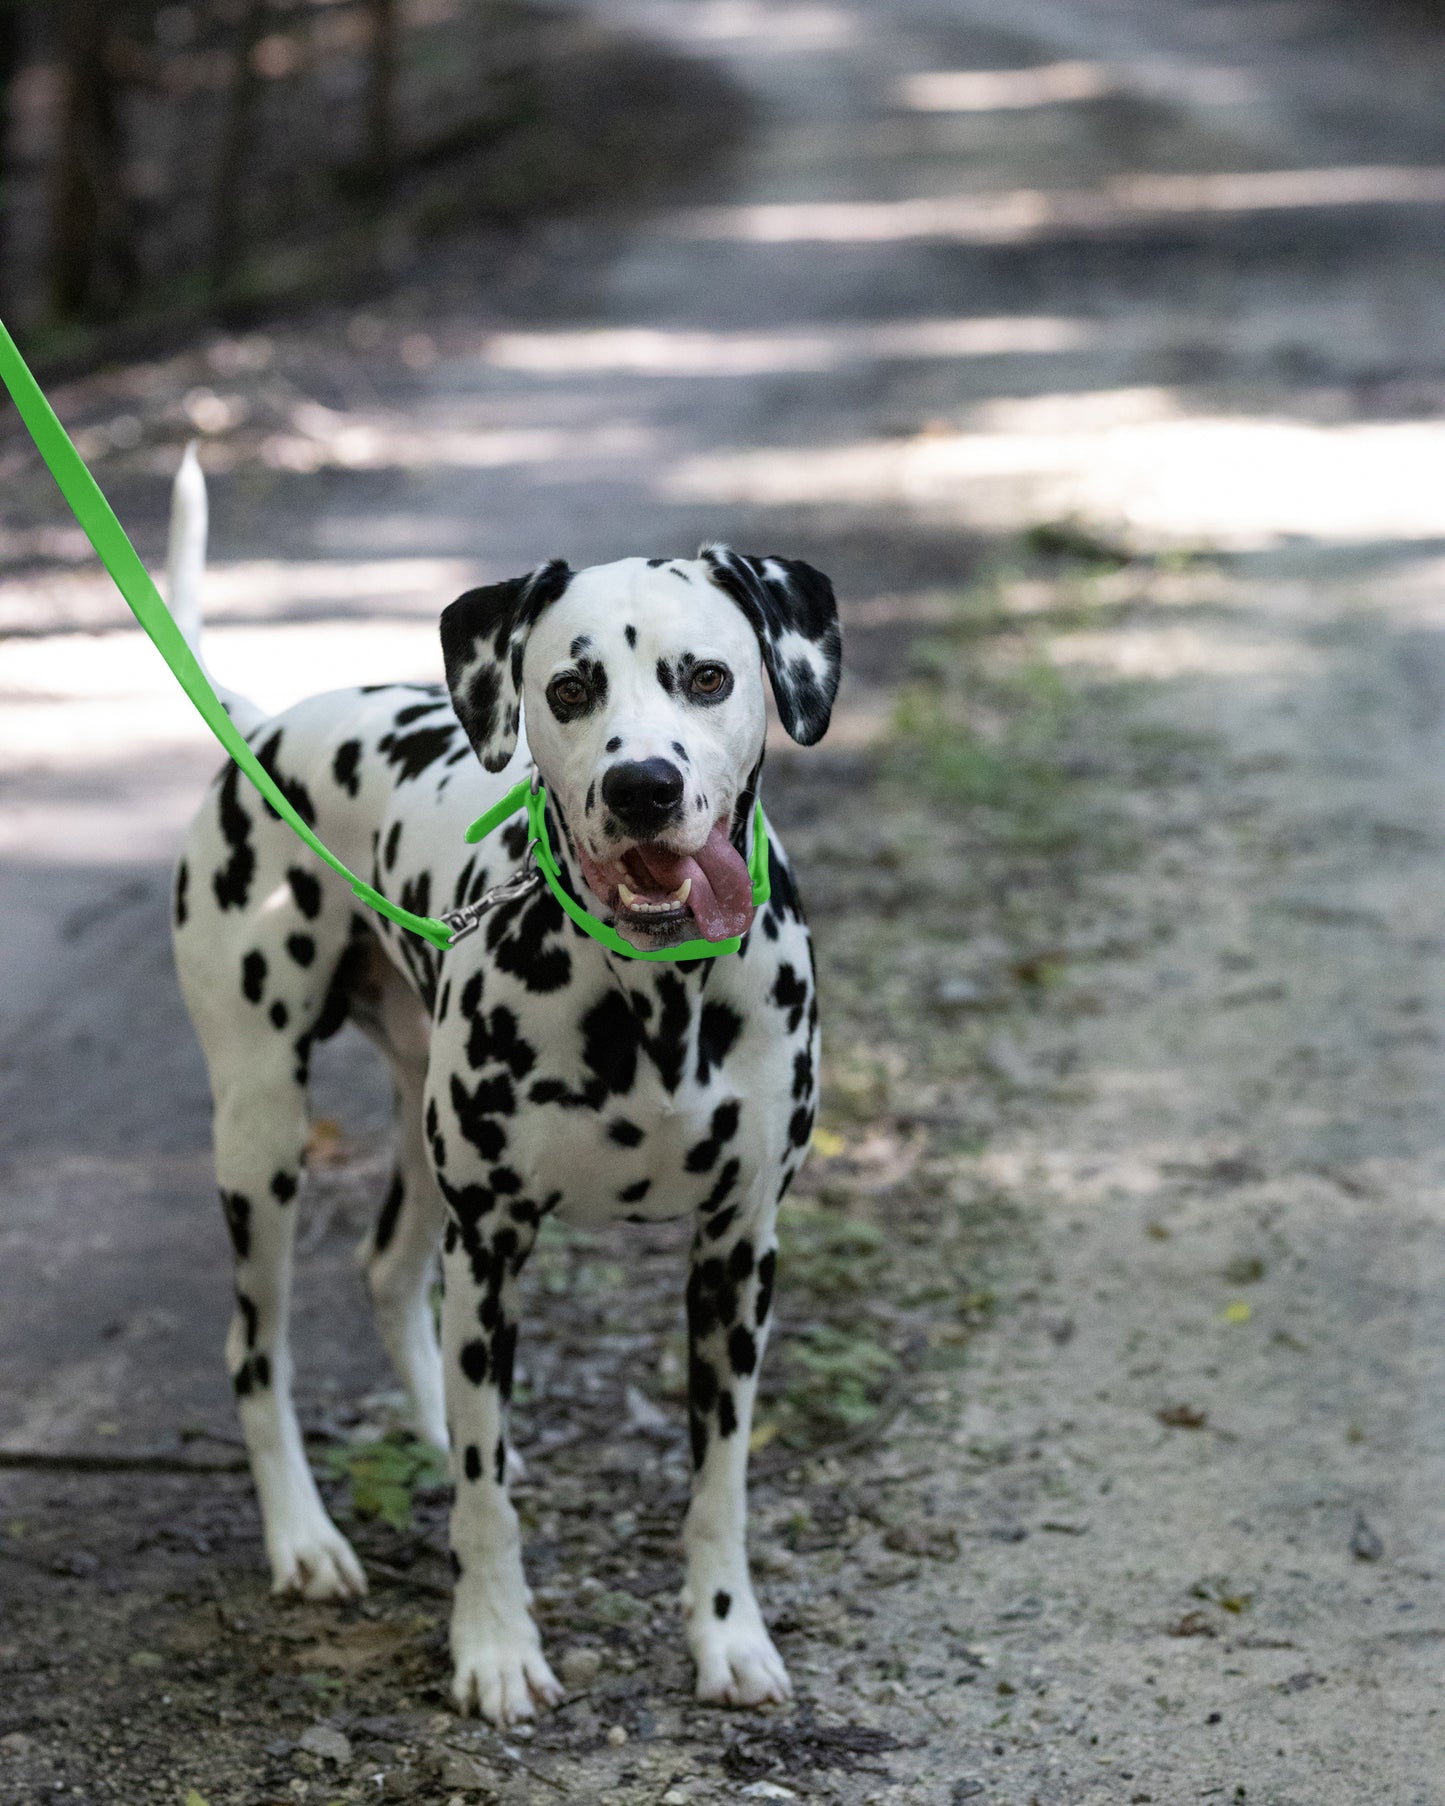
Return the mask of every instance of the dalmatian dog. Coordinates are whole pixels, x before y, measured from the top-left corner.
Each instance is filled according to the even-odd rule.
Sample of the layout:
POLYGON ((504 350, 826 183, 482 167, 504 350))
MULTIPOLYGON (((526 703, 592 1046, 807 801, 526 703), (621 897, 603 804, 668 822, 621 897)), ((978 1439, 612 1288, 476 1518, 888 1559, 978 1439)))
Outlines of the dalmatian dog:
MULTIPOLYGON (((509 1499, 507 1415, 519 1330, 519 1281, 543 1219, 694 1222, 686 1296, 693 1489, 684 1527, 683 1615, 701 1700, 740 1707, 785 1700, 791 1688, 754 1596, 745 1544, 747 1453, 754 1396, 774 1301, 777 1210, 811 1142, 818 1088, 818 1021, 809 937, 784 851, 769 828, 770 901, 755 909, 747 868, 766 733, 765 673, 785 730, 805 746, 825 733, 839 677, 840 634, 831 584, 806 563, 706 546, 695 559, 635 557, 573 573, 562 561, 464 594, 440 615, 445 683, 386 683, 316 696, 271 718, 230 692, 221 693, 263 764, 329 849, 390 899, 421 915, 472 905, 525 866, 525 814, 471 850, 463 830, 532 770, 546 783, 548 832, 567 892, 639 950, 742 935, 736 954, 673 961, 629 959, 588 937, 540 880, 509 888, 446 953, 363 907, 230 765, 220 774, 189 831, 174 879, 174 946, 181 986, 210 1070, 218 1186, 234 1257, 236 1303, 226 1345, 276 1592, 343 1600, 366 1590, 361 1563, 326 1511, 307 1463, 293 1399, 288 1304, 313 1047, 350 1018, 382 1051, 395 1083, 395 1172, 360 1257, 383 1339, 412 1400, 419 1434, 451 1452, 454 1696, 460 1709, 506 1725, 562 1700, 530 1611, 517 1513, 509 1499), (429 1295, 439 1250, 444 1288, 439 1342, 429 1295)), ((177 480, 170 591, 177 619, 198 645, 206 495, 191 459, 177 480)))

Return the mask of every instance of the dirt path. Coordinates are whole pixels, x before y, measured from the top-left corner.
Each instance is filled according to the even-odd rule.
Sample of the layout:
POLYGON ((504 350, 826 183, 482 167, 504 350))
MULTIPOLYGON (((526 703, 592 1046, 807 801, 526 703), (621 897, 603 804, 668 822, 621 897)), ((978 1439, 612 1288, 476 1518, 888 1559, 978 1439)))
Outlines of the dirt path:
MULTIPOLYGON (((163 470, 196 420, 214 425, 216 668, 276 703, 326 682, 433 671, 437 600, 473 577, 714 537, 816 557, 847 595, 852 673, 834 745, 777 762, 771 786, 818 926, 831 1062, 824 1137, 789 1227, 783 1325, 763 1410, 756 1549, 800 1707, 745 1722, 690 1707, 671 1600, 679 1500, 677 1249, 669 1238, 558 1237, 539 1253, 520 1432, 539 1610, 579 1692, 534 1738, 503 1742, 442 1710, 443 1498, 421 1485, 410 1527, 359 1523, 376 1595, 348 1617, 267 1601, 250 1490, 242 1476, 0 1476, 0 1798, 232 1803, 387 1799, 1059 1803, 1212 1799, 1304 1806, 1445 1801, 1437 1679, 1445 1626, 1445 1270, 1439 1113, 1445 1065, 1438 912, 1445 721, 1440 406, 1445 387, 1442 42, 1342 5, 897 0, 861 7, 611 0, 597 9, 726 65, 759 103, 761 126, 738 169, 631 232, 593 225, 435 259, 406 294, 76 385, 62 397, 126 517, 159 549, 163 470)), ((0 995, 5 1206, 0 1225, 0 1438, 5 1446, 234 1456, 218 1355, 228 1281, 207 1171, 203 1080, 170 974, 162 908, 167 852, 212 760, 98 582, 66 571, 63 522, 8 437, 1 446, 6 800, 0 995)), ((342 1041, 322 1071, 318 1113, 344 1122, 337 1161, 318 1160, 303 1270, 302 1401, 334 1451, 392 1409, 347 1256, 379 1186, 380 1078, 342 1041)))

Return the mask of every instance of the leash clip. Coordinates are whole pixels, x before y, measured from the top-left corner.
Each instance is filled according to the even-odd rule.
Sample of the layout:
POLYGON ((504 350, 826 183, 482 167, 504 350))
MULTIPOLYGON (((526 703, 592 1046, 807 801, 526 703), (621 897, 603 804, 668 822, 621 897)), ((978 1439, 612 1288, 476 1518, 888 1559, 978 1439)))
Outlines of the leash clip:
POLYGON ((521 866, 511 876, 489 889, 476 901, 442 914, 439 919, 451 932, 453 945, 477 930, 484 915, 498 904, 524 895, 540 882, 542 874, 536 862, 537 839, 533 838, 528 844, 521 866))

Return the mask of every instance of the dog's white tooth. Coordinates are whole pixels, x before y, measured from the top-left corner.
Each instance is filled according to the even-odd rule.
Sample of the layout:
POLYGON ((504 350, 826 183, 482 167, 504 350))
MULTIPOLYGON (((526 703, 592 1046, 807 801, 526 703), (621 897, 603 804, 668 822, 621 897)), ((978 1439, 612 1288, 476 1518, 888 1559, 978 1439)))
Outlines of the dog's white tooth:
POLYGON ((670 902, 682 904, 687 902, 693 881, 689 878, 683 881, 676 891, 671 894, 670 902))
POLYGON ((636 896, 625 883, 619 883, 619 896, 625 908, 633 908, 637 902, 636 896))

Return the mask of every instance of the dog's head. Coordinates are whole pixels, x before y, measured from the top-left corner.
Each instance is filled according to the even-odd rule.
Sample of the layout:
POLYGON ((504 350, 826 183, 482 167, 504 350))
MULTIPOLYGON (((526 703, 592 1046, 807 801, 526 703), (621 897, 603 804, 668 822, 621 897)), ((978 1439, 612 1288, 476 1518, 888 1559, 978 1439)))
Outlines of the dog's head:
POLYGON ((717 941, 745 932, 752 919, 751 886, 743 854, 747 816, 767 726, 762 672, 766 668, 783 726, 796 741, 811 746, 826 730, 839 677, 840 631, 829 579, 799 560, 747 557, 710 545, 694 560, 629 559, 575 573, 555 561, 522 578, 466 593, 443 612, 440 632, 454 709, 485 768, 500 772, 514 755, 523 709, 531 753, 575 847, 586 886, 623 936, 642 949, 698 936, 717 941))

